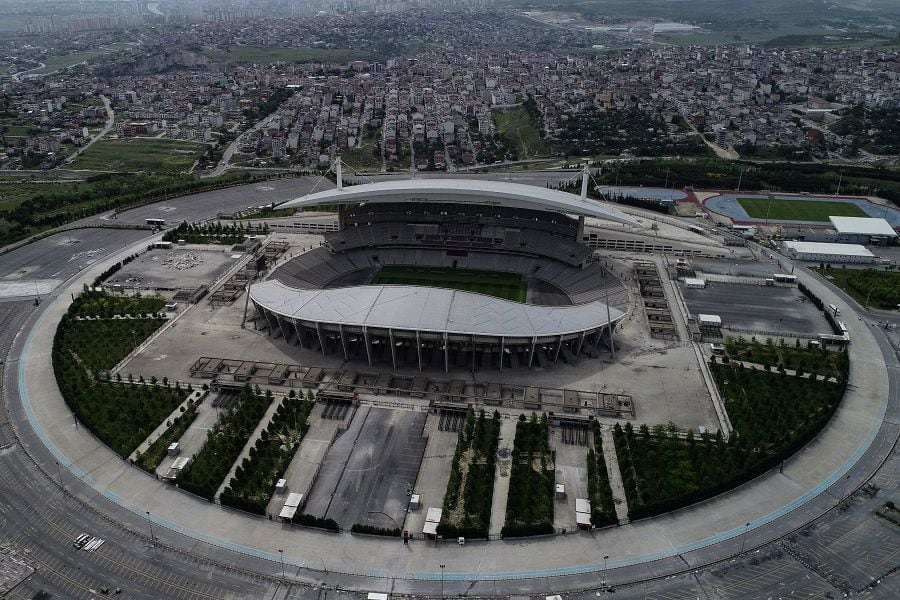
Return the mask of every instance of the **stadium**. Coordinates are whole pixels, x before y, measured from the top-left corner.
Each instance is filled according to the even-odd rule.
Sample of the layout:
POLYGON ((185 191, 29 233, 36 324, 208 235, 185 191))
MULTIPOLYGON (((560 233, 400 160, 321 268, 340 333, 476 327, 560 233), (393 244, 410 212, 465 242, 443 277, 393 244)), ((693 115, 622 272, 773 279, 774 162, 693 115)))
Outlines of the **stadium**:
POLYGON ((249 298, 255 308, 258 326, 303 348, 355 360, 406 368, 449 370, 453 368, 496 369, 544 366, 560 361, 575 362, 582 356, 593 357, 614 349, 612 338, 617 323, 624 317, 629 298, 625 286, 597 260, 592 250, 581 243, 585 216, 638 227, 637 221, 605 204, 582 197, 554 190, 496 181, 435 179, 372 183, 344 188, 339 177, 337 188, 288 201, 281 208, 339 207, 339 230, 325 234, 325 244, 293 258, 276 268, 268 280, 250 286, 249 298))

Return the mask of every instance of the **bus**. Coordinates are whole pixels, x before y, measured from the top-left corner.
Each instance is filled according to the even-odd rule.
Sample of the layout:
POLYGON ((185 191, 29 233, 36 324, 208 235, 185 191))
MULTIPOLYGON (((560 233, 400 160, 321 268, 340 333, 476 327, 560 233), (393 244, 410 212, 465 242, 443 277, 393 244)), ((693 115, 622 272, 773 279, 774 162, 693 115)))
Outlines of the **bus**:
POLYGON ((163 227, 166 223, 164 219, 152 218, 145 219, 146 224, 150 226, 163 227))
POLYGON ((796 283, 797 279, 797 276, 789 274, 783 274, 777 273, 773 275, 774 282, 785 283, 796 283))

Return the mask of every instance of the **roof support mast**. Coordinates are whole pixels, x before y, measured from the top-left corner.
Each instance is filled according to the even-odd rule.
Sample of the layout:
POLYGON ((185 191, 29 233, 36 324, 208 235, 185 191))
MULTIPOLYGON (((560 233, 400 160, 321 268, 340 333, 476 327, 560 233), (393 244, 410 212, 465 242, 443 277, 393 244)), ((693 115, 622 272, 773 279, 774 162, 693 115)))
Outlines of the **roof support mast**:
POLYGON ((340 155, 338 155, 335 160, 335 166, 336 182, 337 190, 343 190, 342 173, 342 163, 340 155))
MULTIPOLYGON (((580 199, 583 201, 587 201, 587 194, 590 175, 589 167, 586 163, 583 169, 580 199)), ((578 216, 578 222, 576 236, 576 240, 579 242, 583 241, 585 218, 583 214, 578 216)))
POLYGON ((583 168, 582 177, 582 182, 580 198, 583 201, 587 199, 588 186, 590 175, 589 167, 586 163, 583 168))

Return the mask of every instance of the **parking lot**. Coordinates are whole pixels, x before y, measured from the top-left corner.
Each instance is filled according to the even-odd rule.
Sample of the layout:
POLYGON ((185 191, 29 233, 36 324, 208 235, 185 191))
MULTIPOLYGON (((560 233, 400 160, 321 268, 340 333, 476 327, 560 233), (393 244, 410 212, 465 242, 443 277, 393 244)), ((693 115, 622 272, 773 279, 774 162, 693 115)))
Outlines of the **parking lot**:
POLYGON ((722 318, 723 328, 735 327, 757 331, 783 332, 785 336, 794 333, 814 334, 819 333, 831 333, 830 329, 821 312, 795 287, 760 286, 732 283, 708 282, 706 288, 698 289, 681 287, 682 294, 691 313, 695 317, 699 314, 715 314, 722 318))
MULTIPOLYGON (((417 536, 422 532, 428 507, 441 508, 450 474, 452 462, 458 440, 458 431, 454 428, 441 430, 441 423, 447 424, 448 420, 445 415, 433 412, 428 415, 426 426, 428 440, 414 492, 420 495, 420 509, 408 514, 404 528, 417 536)), ((462 418, 452 425, 463 426, 462 418)))
POLYGON ((317 479, 310 493, 305 510, 309 514, 332 518, 347 530, 356 523, 385 528, 402 527, 408 503, 424 453, 426 438, 422 437, 426 416, 425 412, 384 409, 362 405, 357 411, 348 429, 342 433, 328 451, 317 479))

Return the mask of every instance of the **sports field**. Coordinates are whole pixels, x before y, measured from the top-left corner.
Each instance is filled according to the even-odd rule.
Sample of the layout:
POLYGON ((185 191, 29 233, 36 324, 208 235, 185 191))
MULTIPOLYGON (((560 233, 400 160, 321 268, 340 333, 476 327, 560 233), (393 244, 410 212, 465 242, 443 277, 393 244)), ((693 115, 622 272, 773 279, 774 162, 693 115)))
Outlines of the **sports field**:
POLYGON ((527 285, 519 274, 455 268, 401 266, 385 266, 372 279, 371 284, 412 285, 453 289, 479 293, 518 302, 526 302, 527 285))
POLYGON ((774 198, 771 202, 768 198, 743 197, 736 200, 751 218, 790 221, 828 222, 830 216, 867 217, 870 216, 855 204, 848 202, 819 200, 787 199, 774 198))

